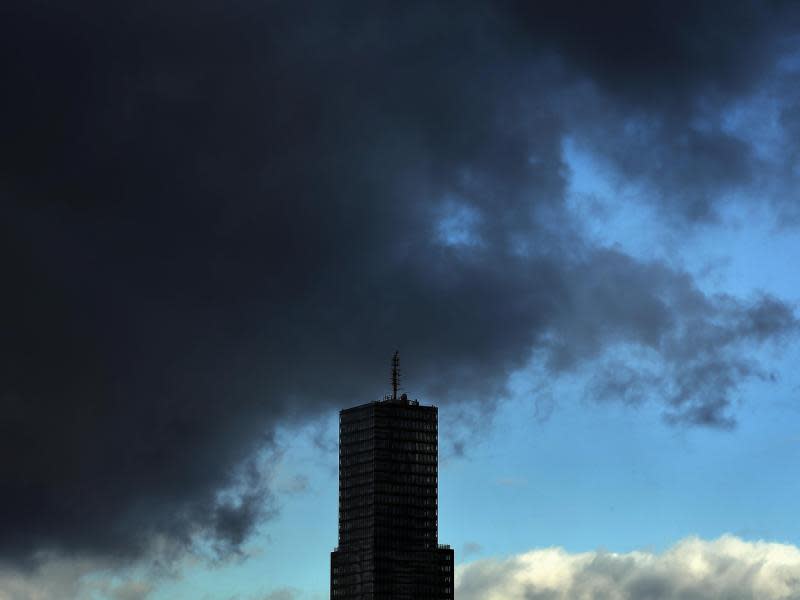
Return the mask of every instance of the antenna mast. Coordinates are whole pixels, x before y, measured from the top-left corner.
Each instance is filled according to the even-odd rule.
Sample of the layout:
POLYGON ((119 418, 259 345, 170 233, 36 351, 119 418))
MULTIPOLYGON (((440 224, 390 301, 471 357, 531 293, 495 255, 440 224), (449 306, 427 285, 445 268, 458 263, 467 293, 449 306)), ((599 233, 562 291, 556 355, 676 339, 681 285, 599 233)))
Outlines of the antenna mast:
POLYGON ((397 399, 397 393, 400 386, 399 352, 400 351, 395 351, 392 360, 392 373, 391 377, 392 391, 392 399, 396 401, 397 399))

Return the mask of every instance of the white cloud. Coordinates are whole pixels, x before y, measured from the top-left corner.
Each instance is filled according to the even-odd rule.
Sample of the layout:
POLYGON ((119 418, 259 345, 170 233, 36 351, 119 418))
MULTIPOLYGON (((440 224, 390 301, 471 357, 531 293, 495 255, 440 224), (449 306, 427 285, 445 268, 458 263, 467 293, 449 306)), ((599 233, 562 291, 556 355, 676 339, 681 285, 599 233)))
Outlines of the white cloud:
POLYGON ((620 554, 601 551, 571 554, 560 548, 539 549, 505 559, 480 560, 460 567, 456 574, 456 596, 461 600, 753 600, 800 600, 800 548, 792 545, 762 542, 748 542, 732 536, 724 536, 714 541, 687 538, 661 554, 640 551, 620 554))

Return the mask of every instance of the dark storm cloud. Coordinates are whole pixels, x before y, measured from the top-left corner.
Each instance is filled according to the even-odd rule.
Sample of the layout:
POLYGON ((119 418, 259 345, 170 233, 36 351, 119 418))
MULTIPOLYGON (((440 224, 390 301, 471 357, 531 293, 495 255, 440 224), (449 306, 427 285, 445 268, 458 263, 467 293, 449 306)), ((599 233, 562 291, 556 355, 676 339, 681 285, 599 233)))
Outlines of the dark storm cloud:
MULTIPOLYGON (((160 539, 179 552, 204 538, 222 554, 235 550, 270 507, 270 492, 249 461, 258 448, 270 453, 273 427, 377 396, 385 390, 385 357, 397 346, 409 355, 409 392, 434 401, 482 400, 489 406, 503 393, 507 376, 540 351, 553 372, 563 372, 621 342, 650 348, 675 371, 668 382, 687 392, 667 402, 681 416, 691 409, 712 415, 684 420, 714 423, 728 405, 728 394, 746 374, 721 340, 767 342, 796 327, 792 311, 777 299, 723 306, 702 294, 686 274, 585 245, 562 202, 566 181, 560 148, 573 119, 563 96, 588 77, 607 95, 658 117, 665 107, 629 83, 639 78, 685 99, 714 77, 728 94, 747 86, 752 70, 735 68, 740 47, 761 49, 769 19, 736 40, 726 32, 709 55, 704 35, 738 28, 740 10, 700 19, 657 55, 663 63, 617 63, 620 40, 585 34, 593 12, 518 13, 513 4, 414 5, 238 2, 140 3, 131 6, 6 3, 3 8, 0 182, 3 279, 0 384, 3 469, 0 479, 0 552, 5 559, 30 559, 38 550, 139 557, 160 539), (711 402, 693 392, 694 363, 677 357, 693 335, 671 332, 696 326, 721 377, 730 382, 711 402), (666 84, 658 71, 682 75, 666 84)), ((663 35, 676 34, 677 23, 665 23, 663 35)), ((757 52, 747 66, 768 59, 757 52)), ((634 34, 630 43, 651 43, 634 34)))
MULTIPOLYGON (((774 150, 773 164, 758 153, 756 139, 773 124, 755 120, 738 129, 731 126, 731 113, 743 102, 756 102, 765 91, 770 101, 780 101, 785 116, 796 106, 796 70, 780 66, 788 59, 797 63, 798 6, 784 2, 708 2, 694 3, 648 2, 613 3, 617 10, 604 3, 565 3, 542 9, 531 3, 514 4, 532 38, 553 49, 585 79, 581 88, 566 99, 567 127, 576 142, 614 175, 643 187, 642 200, 651 200, 671 222, 716 222, 731 194, 745 195, 751 202, 777 205, 785 215, 797 217, 796 170, 798 147, 788 122, 783 124, 788 142, 774 150)), ((751 111, 763 116, 770 107, 756 104, 751 111)))
MULTIPOLYGON (((595 91, 588 94, 597 100, 592 114, 578 117, 571 128, 577 145, 597 158, 599 163, 620 180, 638 185, 645 190, 641 195, 644 202, 650 201, 673 224, 718 222, 720 209, 725 206, 725 194, 741 193, 753 187, 765 165, 757 156, 750 142, 724 130, 722 108, 716 106, 710 116, 705 109, 683 113, 620 112, 595 91), (608 111, 599 120, 596 107, 607 107, 608 111)), ((770 201, 762 194, 752 195, 760 202, 770 201)))

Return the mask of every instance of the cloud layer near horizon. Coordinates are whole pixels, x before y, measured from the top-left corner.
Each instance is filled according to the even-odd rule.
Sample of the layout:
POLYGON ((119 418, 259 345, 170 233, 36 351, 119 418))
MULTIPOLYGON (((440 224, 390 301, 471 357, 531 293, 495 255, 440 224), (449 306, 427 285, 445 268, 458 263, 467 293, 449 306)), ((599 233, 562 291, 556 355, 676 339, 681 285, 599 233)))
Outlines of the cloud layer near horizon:
POLYGON ((793 600, 800 597, 800 549, 793 545, 764 542, 748 542, 733 536, 725 536, 710 541, 689 537, 660 554, 641 551, 620 554, 602 551, 571 554, 560 548, 539 549, 505 559, 486 559, 464 565, 456 571, 456 596, 462 600, 718 600, 793 600))
MULTIPOLYGON (((538 549, 504 559, 484 559, 464 564, 456 570, 456 595, 461 600, 721 600, 795 600, 800 597, 800 548, 794 545, 762 541, 747 541, 727 534, 715 540, 705 540, 694 537, 684 539, 662 553, 640 551, 619 554, 605 551, 570 553, 561 548, 538 549)), ((132 575, 112 576, 105 565, 84 560, 50 559, 28 574, 0 569, 0 600, 84 600, 96 598, 119 600, 147 600, 156 588, 154 580, 144 581, 132 575)), ((291 590, 276 590, 268 599, 296 597, 291 590)))

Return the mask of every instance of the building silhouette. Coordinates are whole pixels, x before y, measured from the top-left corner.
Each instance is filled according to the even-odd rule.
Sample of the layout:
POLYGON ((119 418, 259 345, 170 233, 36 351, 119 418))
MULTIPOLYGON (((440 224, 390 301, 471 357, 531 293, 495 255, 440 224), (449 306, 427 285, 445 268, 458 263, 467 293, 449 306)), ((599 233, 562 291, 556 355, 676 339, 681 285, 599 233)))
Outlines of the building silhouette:
POLYGON ((438 409, 434 406, 424 406, 402 394, 398 398, 399 376, 399 358, 395 352, 392 371, 392 395, 377 401, 342 410, 340 414, 339 449, 339 545, 331 554, 331 600, 451 600, 454 596, 454 553, 450 546, 438 545, 438 409))

